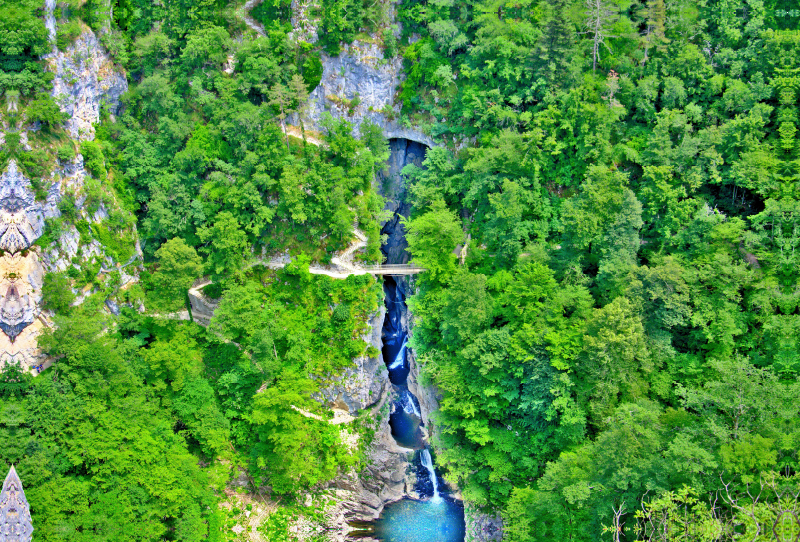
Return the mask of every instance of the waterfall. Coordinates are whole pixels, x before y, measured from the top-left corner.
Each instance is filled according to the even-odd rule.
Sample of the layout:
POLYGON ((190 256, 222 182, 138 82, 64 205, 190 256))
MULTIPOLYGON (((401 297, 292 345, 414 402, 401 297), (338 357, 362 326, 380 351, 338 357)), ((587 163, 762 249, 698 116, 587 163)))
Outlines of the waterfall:
POLYGON ((409 402, 411 403, 412 409, 414 414, 421 419, 422 418, 421 413, 417 406, 413 395, 409 393, 409 402))
MULTIPOLYGON (((465 542, 464 504, 454 498, 446 498, 449 489, 444 486, 440 489, 428 439, 432 428, 426 428, 421 413, 421 404, 409 389, 410 362, 406 363, 409 333, 405 292, 412 290, 406 281, 386 274, 384 281, 386 315, 382 330, 382 352, 394 393, 389 420, 392 436, 397 444, 409 450, 419 450, 419 456, 414 456, 414 471, 417 475, 414 489, 406 488, 406 498, 387 504, 376 524, 377 539, 389 542, 465 542), (429 492, 424 470, 431 480, 432 496, 429 492)), ((410 215, 410 204, 404 201, 405 186, 401 174, 402 167, 410 163, 421 165, 426 150, 425 146, 402 139, 391 139, 390 144, 391 150, 389 188, 383 183, 388 209, 394 212, 394 218, 386 223, 380 231, 388 236, 381 249, 390 264, 409 262, 409 256, 406 249, 405 231, 399 218, 410 215)))
POLYGON ((421 413, 415 402, 414 397, 408 390, 403 390, 403 408, 405 412, 409 414, 413 414, 417 417, 421 419, 421 413))
POLYGON ((392 364, 389 367, 390 370, 395 369, 402 367, 405 360, 406 345, 408 340, 408 336, 405 336, 400 349, 392 364))
POLYGON ((433 490, 433 495, 431 501, 433 503, 441 502, 441 498, 438 489, 438 482, 434 468, 432 458, 428 449, 426 448, 421 451, 421 459, 423 466, 425 466, 429 473, 431 479, 433 490))
POLYGON ((49 41, 55 49, 56 33, 56 27, 55 14, 56 0, 46 0, 45 5, 45 25, 48 31, 48 35, 49 41))
POLYGON ((410 398, 410 394, 409 394, 404 390, 402 393, 402 399, 401 399, 404 411, 409 414, 413 414, 415 409, 413 403, 410 398))

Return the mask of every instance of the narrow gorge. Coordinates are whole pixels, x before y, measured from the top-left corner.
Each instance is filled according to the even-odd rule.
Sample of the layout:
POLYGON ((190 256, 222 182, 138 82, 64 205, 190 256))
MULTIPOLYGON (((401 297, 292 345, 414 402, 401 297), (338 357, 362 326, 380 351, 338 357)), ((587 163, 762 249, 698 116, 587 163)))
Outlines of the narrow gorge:
MULTIPOLYGON (((387 542, 462 542, 465 536, 464 509, 457 490, 453 491, 437 471, 430 441, 433 428, 431 417, 437 406, 435 389, 420 384, 420 369, 409 343, 412 333, 412 318, 405 300, 413 288, 412 277, 387 275, 383 277, 384 313, 380 336, 381 357, 387 371, 381 373, 388 381, 388 413, 380 418, 380 439, 372 456, 391 451, 402 461, 395 465, 396 478, 402 477, 402 491, 395 492, 374 510, 376 519, 372 521, 366 516, 354 517, 351 536, 375 539, 387 542)), ((403 168, 409 164, 421 167, 428 146, 418 142, 400 138, 389 139, 391 153, 385 168, 376 180, 392 215, 381 229, 385 239, 382 249, 387 264, 401 264, 410 261, 401 218, 409 216, 410 208, 406 200, 406 189, 403 168)))
MULTIPOLYGON (((384 312, 380 312, 371 320, 373 346, 380 350, 384 368, 373 368, 373 361, 358 361, 362 369, 349 375, 351 382, 368 366, 375 376, 372 381, 354 386, 366 390, 383 390, 384 395, 373 408, 381 418, 367 468, 360 477, 343 476, 334 481, 334 487, 348 489, 343 495, 347 511, 339 520, 347 519, 360 535, 390 542, 415 541, 462 542, 465 536, 464 508, 457 490, 453 491, 436 471, 430 441, 433 426, 430 416, 438 407, 435 390, 422 384, 414 352, 407 344, 412 334, 412 318, 405 301, 412 291, 412 278, 407 276, 383 276, 384 312), (376 327, 381 329, 379 344, 376 327)), ((352 122, 354 134, 359 134, 362 122, 374 123, 388 140, 389 156, 382 170, 378 171, 374 182, 376 190, 385 200, 385 209, 391 215, 381 226, 384 264, 407 264, 410 258, 402 219, 408 219, 412 209, 407 197, 407 182, 402 170, 408 166, 421 168, 433 140, 421 131, 396 121, 399 111, 393 97, 403 77, 400 59, 381 61, 382 52, 373 44, 355 41, 336 56, 322 55, 323 74, 319 85, 311 94, 303 115, 296 113, 290 119, 291 124, 319 127, 325 114, 352 122)), ((352 407, 355 403, 343 393, 344 403, 352 407)), ((336 393, 325 393, 332 400, 336 393)))
POLYGON ((463 542, 465 533, 463 504, 453 497, 451 490, 437 472, 432 457, 428 431, 430 426, 424 423, 418 398, 409 390, 408 380, 413 358, 408 344, 409 334, 409 316, 403 288, 394 277, 386 276, 384 280, 386 315, 383 327, 383 355, 389 371, 389 377, 396 395, 391 411, 389 423, 393 437, 398 445, 413 451, 413 459, 410 466, 415 475, 414 497, 406 496, 402 500, 387 504, 375 526, 375 536, 386 542, 463 542))

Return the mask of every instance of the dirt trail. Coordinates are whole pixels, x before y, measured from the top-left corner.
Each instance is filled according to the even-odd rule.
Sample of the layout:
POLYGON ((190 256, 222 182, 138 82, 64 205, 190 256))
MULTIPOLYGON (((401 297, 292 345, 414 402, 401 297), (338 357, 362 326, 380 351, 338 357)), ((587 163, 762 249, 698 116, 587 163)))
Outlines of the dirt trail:
POLYGON ((243 19, 246 25, 262 37, 266 37, 266 33, 264 27, 253 18, 250 15, 250 11, 262 2, 264 0, 248 0, 241 9, 236 10, 236 14, 243 19))
MULTIPOLYGON (((305 140, 306 142, 319 147, 324 145, 326 143, 321 138, 323 134, 309 130, 305 130, 305 140)), ((303 132, 300 127, 287 124, 285 127, 286 133, 291 136, 295 137, 299 139, 303 139, 303 132)))

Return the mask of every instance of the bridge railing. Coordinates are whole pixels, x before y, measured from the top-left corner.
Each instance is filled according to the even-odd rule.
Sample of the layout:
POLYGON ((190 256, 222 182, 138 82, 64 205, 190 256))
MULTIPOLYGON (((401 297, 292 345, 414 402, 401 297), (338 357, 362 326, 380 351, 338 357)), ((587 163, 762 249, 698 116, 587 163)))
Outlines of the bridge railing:
POLYGON ((425 269, 419 265, 412 263, 408 263, 406 264, 381 264, 367 265, 363 267, 366 269, 425 269))
POLYGON ((372 275, 415 275, 424 271, 428 271, 423 267, 417 265, 413 263, 388 263, 373 265, 368 265, 363 267, 364 271, 372 275))

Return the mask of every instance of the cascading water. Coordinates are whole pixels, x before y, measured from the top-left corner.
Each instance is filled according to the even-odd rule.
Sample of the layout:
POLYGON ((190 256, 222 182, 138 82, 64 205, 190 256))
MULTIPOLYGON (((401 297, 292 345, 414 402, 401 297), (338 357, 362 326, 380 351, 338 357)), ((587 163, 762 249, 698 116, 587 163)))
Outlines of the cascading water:
POLYGON ((428 443, 418 400, 408 388, 407 380, 411 367, 408 348, 408 333, 403 316, 407 310, 402 287, 391 276, 383 278, 387 311, 383 329, 383 356, 386 361, 390 380, 398 393, 392 408, 389 421, 393 437, 400 446, 416 450, 414 463, 417 474, 416 492, 420 496, 419 500, 407 498, 386 506, 381 517, 375 524, 374 535, 385 542, 464 542, 465 530, 463 504, 449 496, 444 485, 440 483, 428 443))
POLYGON ((402 367, 405 361, 405 357, 407 341, 407 335, 403 340, 400 350, 397 355, 395 359, 392 363, 388 368, 392 370, 402 367))
MULTIPOLYGON (((415 490, 420 499, 408 498, 386 505, 381 516, 375 523, 372 535, 385 542, 463 542, 465 537, 464 509, 462 503, 449 495, 445 484, 440 483, 428 442, 419 401, 409 389, 407 380, 412 366, 408 344, 408 328, 404 318, 407 313, 404 291, 407 283, 390 276, 384 276, 384 286, 386 313, 382 333, 382 353, 389 372, 389 380, 394 386, 396 398, 391 410, 389 422, 392 435, 399 446, 415 451, 413 467, 417 475, 415 490)), ((409 217, 410 207, 404 195, 405 187, 401 172, 404 167, 412 163, 420 167, 428 149, 423 144, 403 139, 389 139, 391 156, 380 179, 382 194, 387 200, 387 210, 394 212, 394 218, 385 224, 381 232, 387 239, 382 248, 388 264, 407 263, 409 259, 404 229, 400 217, 409 217)))
POLYGON ((417 401, 413 394, 405 390, 403 396, 404 396, 403 405, 404 410, 409 414, 413 414, 421 420, 422 418, 421 413, 417 405, 417 401))
POLYGON ((383 356, 387 363, 390 382, 395 385, 398 394, 390 415, 390 423, 395 440, 402 446, 413 449, 422 449, 425 445, 421 414, 418 408, 416 399, 407 387, 407 378, 411 367, 407 360, 408 350, 407 346, 408 336, 402 317, 405 310, 405 301, 401 290, 390 276, 384 279, 384 288, 387 311, 383 329, 383 356))
POLYGON ((425 466, 429 473, 433 489, 433 493, 431 502, 436 503, 441 502, 441 496, 439 495, 438 482, 433 463, 429 450, 426 448, 421 451, 421 459, 423 466, 425 466))

